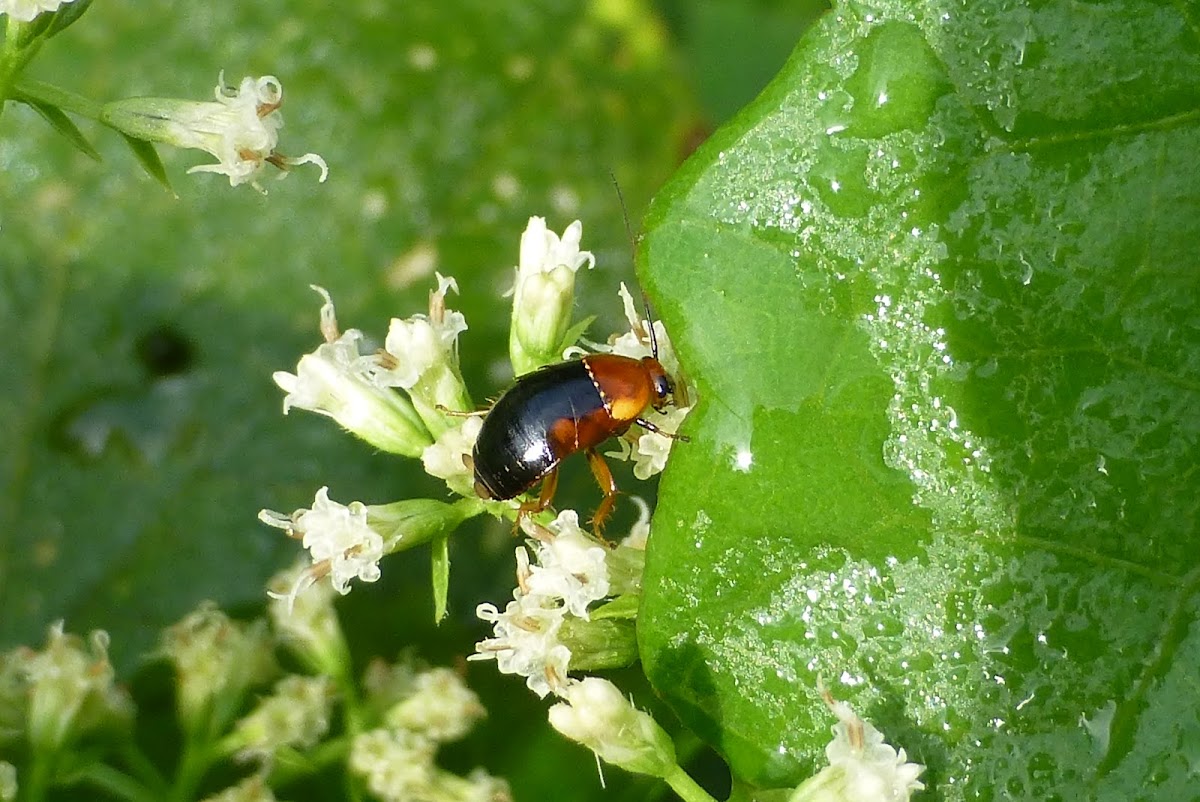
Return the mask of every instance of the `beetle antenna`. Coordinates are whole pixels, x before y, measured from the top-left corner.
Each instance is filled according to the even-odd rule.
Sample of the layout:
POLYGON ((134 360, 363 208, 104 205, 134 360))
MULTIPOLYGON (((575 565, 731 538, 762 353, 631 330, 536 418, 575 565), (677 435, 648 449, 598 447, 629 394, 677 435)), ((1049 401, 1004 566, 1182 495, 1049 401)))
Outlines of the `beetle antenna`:
POLYGON ((609 174, 618 198, 631 251, 631 259, 633 264, 636 265, 636 244, 623 194, 615 173, 610 170, 609 174))
MULTIPOLYGON (((631 260, 636 268, 636 243, 622 191, 614 172, 610 171, 610 177, 617 195, 622 214, 625 227, 631 250, 631 260)), ((655 334, 653 317, 649 301, 645 291, 641 290, 642 298, 646 315, 646 326, 654 359, 658 360, 658 347, 655 334)))
POLYGON ((659 359, 658 345, 656 339, 654 323, 648 298, 643 289, 642 297, 647 317, 646 320, 647 329, 653 356, 656 361, 659 359))

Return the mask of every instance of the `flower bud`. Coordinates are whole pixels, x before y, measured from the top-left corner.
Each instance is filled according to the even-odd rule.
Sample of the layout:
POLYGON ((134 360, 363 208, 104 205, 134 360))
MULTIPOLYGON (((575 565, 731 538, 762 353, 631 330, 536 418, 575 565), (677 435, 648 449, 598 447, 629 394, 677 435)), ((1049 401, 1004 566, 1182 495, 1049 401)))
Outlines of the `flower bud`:
POLYGON ((333 696, 332 680, 326 676, 288 675, 277 683, 272 694, 260 700, 254 709, 238 722, 233 732, 222 744, 224 750, 245 757, 269 758, 276 750, 286 747, 303 750, 312 747, 328 731, 330 706, 333 696))
POLYGON ((570 327, 574 301, 575 274, 583 266, 594 267, 595 261, 593 253, 579 250, 583 225, 576 220, 564 232, 562 238, 547 229, 544 218, 532 217, 521 239, 520 256, 514 292, 513 311, 509 345, 510 357, 515 373, 519 376, 548 364, 561 361, 563 350, 572 343, 565 342, 570 327))
POLYGON ((584 745, 607 762, 633 772, 664 778, 676 765, 674 745, 668 735, 647 713, 640 711, 609 681, 595 677, 588 677, 569 685, 564 694, 567 702, 554 705, 549 711, 549 722, 563 735, 584 745))
POLYGON ((17 771, 14 765, 6 761, 0 761, 0 802, 12 802, 17 799, 18 790, 17 771))
POLYGON ((213 714, 226 715, 237 708, 237 704, 248 688, 264 681, 276 670, 271 642, 263 622, 247 625, 233 621, 210 603, 206 603, 164 632, 159 650, 160 654, 174 664, 177 677, 176 700, 180 719, 186 731, 196 732, 206 728, 219 729, 225 722, 212 720, 213 714))
POLYGON ((20 648, 9 657, 22 678, 27 700, 26 725, 30 743, 34 749, 53 753, 86 732, 114 724, 123 727, 131 721, 133 714, 132 704, 125 692, 114 685, 115 674, 107 656, 108 636, 104 631, 94 631, 86 647, 81 637, 64 633, 61 620, 50 627, 46 647, 40 652, 20 648))

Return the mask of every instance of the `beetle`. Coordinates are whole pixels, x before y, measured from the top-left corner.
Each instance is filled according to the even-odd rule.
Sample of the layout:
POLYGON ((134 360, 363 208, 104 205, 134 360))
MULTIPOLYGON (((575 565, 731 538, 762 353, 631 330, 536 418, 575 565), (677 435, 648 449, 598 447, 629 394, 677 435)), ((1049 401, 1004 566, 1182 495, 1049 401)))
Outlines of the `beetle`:
POLYGON ((522 376, 500 396, 484 419, 472 453, 475 492, 484 500, 510 500, 542 482, 538 499, 521 504, 518 516, 537 513, 549 507, 556 490, 559 464, 572 454, 584 451, 594 477, 606 495, 591 519, 594 527, 599 531, 614 507, 618 491, 612 473, 596 448, 611 437, 622 435, 635 423, 671 438, 686 441, 686 437, 666 432, 642 417, 647 408, 661 410, 673 401, 674 384, 658 358, 657 344, 652 323, 649 327, 652 356, 637 358, 605 353, 589 354, 579 359, 546 366, 522 376))

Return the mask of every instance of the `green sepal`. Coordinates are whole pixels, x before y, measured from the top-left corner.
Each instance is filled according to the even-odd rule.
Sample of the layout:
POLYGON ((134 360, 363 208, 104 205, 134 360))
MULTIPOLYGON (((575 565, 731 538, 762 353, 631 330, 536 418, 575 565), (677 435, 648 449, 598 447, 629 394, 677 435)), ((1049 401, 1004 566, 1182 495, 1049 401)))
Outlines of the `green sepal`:
POLYGON ((432 585, 434 608, 434 622, 439 623, 444 619, 447 613, 447 604, 450 564, 448 547, 449 535, 445 534, 435 538, 431 544, 431 559, 432 585))
POLYGON ((634 621, 617 619, 599 619, 585 620, 570 616, 566 616, 559 632, 559 641, 571 650, 570 667, 572 671, 592 671, 625 667, 633 664, 638 658, 634 621))
POLYGON ((102 160, 101 156, 70 118, 58 106, 38 99, 23 92, 19 88, 14 90, 13 99, 30 107, 49 123, 52 128, 63 136, 79 150, 97 162, 102 160))
POLYGON ((618 597, 596 609, 588 612, 592 621, 605 620, 635 620, 640 606, 640 595, 632 594, 627 594, 618 597))
POLYGON ((135 157, 146 172, 174 197, 179 198, 171 186, 164 166, 153 144, 147 141, 134 138, 126 134, 121 134, 129 146, 135 157))
POLYGON ((580 338, 587 330, 596 319, 596 315, 590 315, 570 327, 565 334, 557 350, 560 357, 562 353, 577 343, 580 338))

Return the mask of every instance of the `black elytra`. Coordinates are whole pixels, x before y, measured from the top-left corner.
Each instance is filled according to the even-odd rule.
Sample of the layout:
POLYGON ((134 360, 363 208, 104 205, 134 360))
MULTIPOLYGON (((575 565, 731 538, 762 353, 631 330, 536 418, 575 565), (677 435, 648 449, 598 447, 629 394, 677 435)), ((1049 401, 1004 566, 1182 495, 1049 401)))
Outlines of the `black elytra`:
POLYGON ((499 398, 484 420, 473 450, 473 460, 476 491, 481 497, 499 500, 512 499, 528 489, 555 468, 564 457, 579 449, 578 434, 572 444, 559 441, 552 434, 566 422, 581 422, 605 412, 604 400, 584 361, 576 360, 546 366, 523 376, 499 398))

